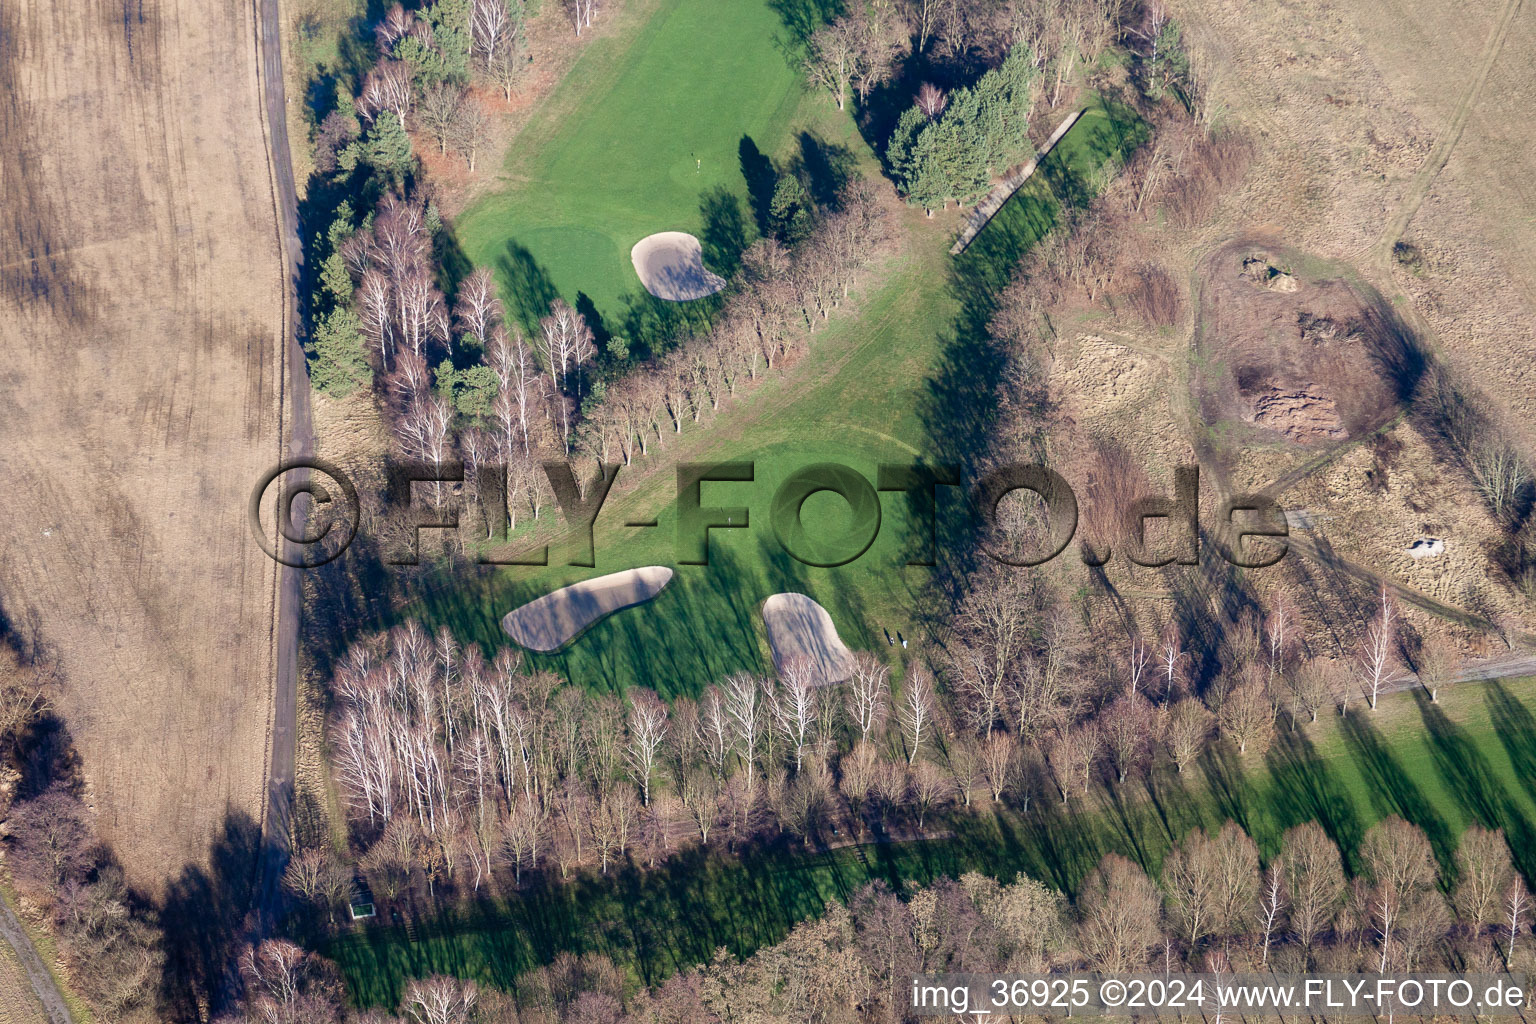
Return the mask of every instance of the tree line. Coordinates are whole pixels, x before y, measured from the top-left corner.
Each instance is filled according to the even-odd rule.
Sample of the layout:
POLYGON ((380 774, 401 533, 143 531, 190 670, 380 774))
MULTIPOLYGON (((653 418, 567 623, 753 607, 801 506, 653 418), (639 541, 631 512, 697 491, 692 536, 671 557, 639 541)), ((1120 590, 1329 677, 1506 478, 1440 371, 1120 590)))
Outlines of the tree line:
MULTIPOLYGON (((1003 576, 969 592, 936 677, 922 662, 910 662, 899 691, 878 659, 859 653, 847 681, 828 686, 807 665, 790 664, 778 675, 738 673, 668 706, 649 688, 596 696, 526 666, 517 652, 503 648, 490 662, 443 627, 434 637, 412 621, 351 649, 330 683, 336 706, 330 729, 331 760, 363 867, 387 900, 423 885, 429 900, 445 882, 461 893, 521 880, 526 871, 607 873, 615 863, 653 864, 689 846, 721 847, 785 835, 811 845, 847 836, 922 836, 954 815, 1002 803, 1027 814, 1037 799, 1068 803, 1158 772, 1181 774, 1218 743, 1240 755, 1263 754, 1284 719, 1305 724, 1327 708, 1344 715, 1356 701, 1371 708, 1399 674, 1397 610, 1385 594, 1351 659, 1302 658, 1297 612, 1283 600, 1266 614, 1248 613, 1226 639, 1216 680, 1196 694, 1188 642, 1172 627, 1151 641, 1132 635, 1118 651, 1091 642, 1080 618, 1052 610, 1036 618, 1024 603, 1039 595, 1003 576)), ((298 854, 289 869, 289 888, 320 907, 339 907, 349 897, 352 871, 322 849, 298 854)), ((1435 649, 1422 654, 1417 682, 1434 698, 1459 675, 1455 659, 1435 649)))
POLYGON ((622 970, 602 954, 560 954, 553 962, 520 975, 510 994, 441 975, 407 981, 399 1018, 377 1011, 348 1013, 332 965, 282 940, 269 941, 243 958, 246 1004, 237 1021, 475 1024, 627 1024, 804 1021, 893 1024, 912 1020, 909 979, 919 974, 1096 972, 1333 973, 1496 972, 1530 970, 1532 896, 1513 866, 1504 834, 1473 826, 1460 838, 1451 872, 1443 875, 1425 833, 1403 819, 1389 816, 1364 833, 1351 871, 1328 832, 1312 821, 1287 829, 1268 861, 1242 829, 1229 820, 1213 833, 1194 828, 1153 869, 1116 854, 1107 854, 1071 896, 1022 874, 1009 881, 973 872, 894 893, 883 881, 869 884, 794 928, 784 940, 739 960, 721 948, 711 961, 638 991, 622 970))

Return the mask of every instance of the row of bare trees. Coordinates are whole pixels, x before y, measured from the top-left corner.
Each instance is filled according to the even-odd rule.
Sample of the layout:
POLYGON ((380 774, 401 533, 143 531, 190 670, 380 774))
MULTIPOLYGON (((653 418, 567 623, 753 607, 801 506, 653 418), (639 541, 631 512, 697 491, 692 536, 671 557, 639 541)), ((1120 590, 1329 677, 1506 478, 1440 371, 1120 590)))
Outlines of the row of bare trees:
POLYGON ((602 397, 590 400, 597 347, 593 330, 580 313, 557 297, 531 340, 507 320, 491 271, 480 267, 461 282, 451 310, 437 284, 427 206, 420 199, 386 195, 368 226, 344 240, 338 250, 355 284, 353 301, 369 355, 384 381, 390 421, 403 454, 437 465, 461 455, 476 499, 481 467, 504 466, 508 475, 501 493, 513 529, 526 511, 537 517, 548 496, 539 461, 581 455, 606 463, 618 455, 626 465, 701 419, 793 356, 841 303, 879 252, 887 231, 886 213, 872 186, 859 178, 844 189, 837 205, 792 252, 773 239, 760 240, 743 255, 743 268, 712 328, 605 382, 602 397), (456 341, 479 353, 492 383, 485 411, 471 416, 456 408, 431 368, 438 359, 452 355, 456 341))
MULTIPOLYGON (((684 842, 734 841, 777 825, 807 836, 824 823, 838 794, 830 769, 841 771, 840 790, 855 811, 877 799, 893 810, 914 799, 917 819, 946 800, 951 788, 938 768, 920 756, 937 748, 938 710, 931 680, 921 671, 911 674, 899 703, 892 698, 884 665, 862 655, 848 684, 827 687, 805 666, 790 666, 780 679, 737 673, 694 700, 680 697, 669 709, 651 690, 633 689, 626 698, 589 696, 546 673, 524 672, 519 656, 506 649, 487 665, 474 645, 463 650, 445 629, 433 637, 410 622, 383 638, 354 646, 331 682, 339 707, 331 728, 332 763, 360 838, 371 846, 364 865, 402 885, 420 868, 429 886, 466 863, 477 890, 499 865, 514 872, 553 863, 563 874, 590 862, 605 872, 612 861, 634 853, 652 862, 684 842)), ((349 878, 320 855, 300 854, 290 865, 289 888, 318 903, 339 904, 347 893, 349 878)))
MULTIPOLYGON (((1267 863, 1251 838, 1230 820, 1213 833, 1196 827, 1164 855, 1154 876, 1121 854, 1107 854, 1082 882, 1075 901, 1023 873, 1006 882, 975 872, 914 889, 903 899, 877 881, 741 961, 725 954, 650 989, 632 990, 623 971, 601 954, 566 954, 517 978, 514 997, 440 975, 407 983, 401 1008, 406 1020, 439 1024, 525 1022, 786 1020, 892 1022, 908 1019, 905 979, 919 974, 1165 971, 1387 973, 1527 970, 1531 963, 1531 898, 1502 832, 1472 826, 1448 858, 1448 878, 1422 829, 1393 816, 1368 829, 1351 855, 1352 875, 1334 839, 1316 822, 1289 827, 1267 863)), ((246 1000, 243 1020, 340 1021, 334 969, 289 943, 273 939, 242 958, 246 1000)), ((359 1024, 386 1024, 397 1019, 373 1011, 351 1018, 359 1024)))
POLYGON ((1191 673, 1200 652, 1171 621, 1154 641, 1132 633, 1115 652, 1094 641, 1083 619, 1030 574, 992 569, 974 575, 950 624, 953 632, 944 674, 954 719, 987 745, 997 733, 1011 733, 1022 751, 1021 776, 1047 778, 1064 801, 1073 790, 1086 793, 1102 768, 1122 782, 1164 760, 1182 774, 1219 737, 1242 753, 1267 751, 1283 715, 1293 723, 1313 722, 1324 709, 1346 714, 1358 700, 1374 711, 1383 694, 1410 685, 1421 686, 1433 701, 1463 673, 1460 657, 1448 643, 1424 644, 1414 653, 1409 673, 1400 613, 1390 590, 1382 587, 1347 656, 1305 655, 1298 609, 1282 596, 1265 612, 1248 608, 1225 634, 1220 651, 1202 661, 1214 675, 1201 687, 1191 673))
MULTIPOLYGON (((738 674, 668 707, 650 689, 594 698, 548 674, 525 671, 519 656, 505 649, 488 665, 475 645, 463 649, 446 629, 430 637, 413 622, 352 649, 332 680, 339 710, 331 734, 333 763, 361 838, 372 844, 372 862, 404 885, 420 867, 429 885, 467 863, 475 890, 496 870, 558 865, 562 876, 588 862, 603 870, 628 854, 651 864, 686 843, 735 842, 781 829, 809 841, 841 822, 853 831, 923 829, 933 814, 990 800, 1029 810, 1036 797, 1069 801, 1158 770, 1183 773, 1219 741, 1243 754, 1267 751, 1283 714, 1300 723, 1363 698, 1370 706, 1397 676, 1395 607, 1385 593, 1353 660, 1301 657, 1296 610, 1281 601, 1266 615, 1244 615, 1222 657, 1231 665, 1196 695, 1189 672, 1193 654, 1175 628, 1148 642, 1133 635, 1107 669, 1093 659, 1082 622, 1061 608, 1031 615, 1024 588, 1001 581, 972 591, 955 624, 942 690, 922 664, 910 665, 899 694, 893 692, 885 665, 861 653, 847 681, 828 686, 804 665, 788 665, 778 678, 738 674)), ((1454 658, 1427 649, 1419 658, 1419 681, 1434 699, 1459 673, 1454 658)), ((321 866, 297 858, 293 885, 307 897, 339 900, 341 883, 327 889, 321 866)))
POLYGON ((811 336, 849 296, 852 288, 881 252, 888 235, 887 214, 872 184, 856 178, 842 190, 836 209, 822 216, 812 234, 791 250, 772 238, 760 240, 743 253, 742 268, 722 311, 708 332, 689 339, 650 364, 608 385, 604 399, 591 412, 581 444, 586 454, 605 462, 616 452, 626 464, 720 408, 721 403, 789 360, 807 345, 811 336))

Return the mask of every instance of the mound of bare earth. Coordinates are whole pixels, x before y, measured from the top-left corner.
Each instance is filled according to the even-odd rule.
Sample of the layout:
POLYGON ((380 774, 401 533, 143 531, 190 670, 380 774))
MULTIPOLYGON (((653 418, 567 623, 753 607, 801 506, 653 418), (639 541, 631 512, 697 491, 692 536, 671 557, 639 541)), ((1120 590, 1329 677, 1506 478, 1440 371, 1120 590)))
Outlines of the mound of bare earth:
POLYGON ((1201 417, 1233 446, 1285 442, 1311 447, 1357 439, 1379 428, 1399 410, 1403 398, 1412 393, 1419 370, 1413 343, 1374 291, 1316 265, 1304 255, 1273 244, 1238 241, 1218 249, 1202 269, 1196 356, 1195 392, 1201 417))

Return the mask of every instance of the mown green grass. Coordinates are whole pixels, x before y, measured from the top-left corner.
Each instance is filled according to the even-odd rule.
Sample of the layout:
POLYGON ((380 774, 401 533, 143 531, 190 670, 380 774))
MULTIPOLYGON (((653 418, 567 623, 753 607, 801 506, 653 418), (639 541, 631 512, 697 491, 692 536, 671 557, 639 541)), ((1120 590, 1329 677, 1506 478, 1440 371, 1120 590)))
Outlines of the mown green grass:
MULTIPOLYGON (((1138 125, 1096 102, 1047 160, 1045 169, 1006 205, 959 260, 947 255, 951 235, 914 218, 904 226, 901 250, 869 295, 854 296, 858 312, 841 315, 813 337, 809 353, 786 374, 772 375, 710 423, 691 425, 647 459, 624 469, 595 526, 595 567, 573 568, 552 548, 550 566, 454 572, 427 586, 422 597, 402 611, 434 629, 446 623, 463 641, 475 640, 489 650, 507 643, 498 620, 519 604, 580 579, 643 565, 672 565, 678 572, 668 589, 650 603, 613 615, 554 655, 528 655, 529 662, 594 690, 620 691, 637 684, 667 695, 693 694, 732 671, 765 669, 767 650, 758 607, 771 594, 794 589, 826 606, 845 643, 889 655, 899 673, 900 648, 886 644, 885 632, 914 638, 933 568, 906 565, 916 546, 905 495, 882 495, 882 526, 873 547, 849 565, 827 569, 805 566, 785 555, 769 522, 769 505, 779 484, 798 469, 819 462, 838 462, 874 481, 878 464, 961 463, 986 425, 979 420, 993 401, 978 333, 1017 259, 1058 220, 1058 193, 1087 178, 1104 160, 1139 143, 1138 125), (712 531, 708 566, 679 565, 675 556, 675 477, 670 467, 678 459, 691 462, 751 461, 757 466, 753 483, 705 483, 703 504, 748 507, 749 527, 712 531), (624 523, 653 519, 657 527, 628 529, 624 523)), ((803 520, 813 536, 836 534, 846 513, 840 499, 824 494, 807 503, 803 520)), ((939 497, 953 527, 961 498, 947 487, 939 497)), ((964 538, 945 528, 939 536, 940 556, 964 538)))
POLYGON ((456 223, 459 242, 473 263, 496 269, 508 306, 528 319, 557 292, 573 304, 585 293, 605 318, 617 319, 625 296, 641 292, 630 262, 630 247, 644 236, 667 229, 703 234, 707 224, 700 208, 711 194, 733 197, 750 233, 753 218, 739 154, 743 138, 786 167, 809 145, 825 144, 867 161, 868 155, 852 124, 824 95, 810 95, 778 41, 783 31, 778 15, 763 0, 662 0, 637 29, 594 40, 511 147, 502 174, 504 186, 475 204, 456 223))
POLYGON ((1244 763, 1217 752, 1182 776, 1163 774, 1094 796, 1084 809, 1038 800, 1028 816, 1011 811, 954 817, 952 837, 921 842, 874 844, 815 853, 788 843, 736 857, 691 851, 650 872, 634 869, 540 888, 418 922, 415 943, 394 927, 376 927, 325 942, 323 951, 339 963, 352 1001, 364 1005, 394 1005, 406 978, 442 971, 510 989, 518 974, 565 951, 604 953, 648 985, 708 959, 721 946, 740 956, 781 939, 793 924, 876 879, 895 887, 976 870, 1008 879, 1019 870, 1071 893, 1106 852, 1121 852, 1155 873, 1170 846, 1196 827, 1212 828, 1234 819, 1252 835, 1266 858, 1276 855, 1284 829, 1314 819, 1339 843, 1351 871, 1365 829, 1386 815, 1399 815, 1426 830, 1440 863, 1444 884, 1454 880, 1454 850, 1460 834, 1470 823, 1505 829, 1518 867, 1530 878, 1536 871, 1536 806, 1528 782, 1536 776, 1536 679, 1512 683, 1462 686, 1431 705, 1418 693, 1392 695, 1375 714, 1359 707, 1346 718, 1331 717, 1297 733, 1283 733, 1267 756, 1244 763))

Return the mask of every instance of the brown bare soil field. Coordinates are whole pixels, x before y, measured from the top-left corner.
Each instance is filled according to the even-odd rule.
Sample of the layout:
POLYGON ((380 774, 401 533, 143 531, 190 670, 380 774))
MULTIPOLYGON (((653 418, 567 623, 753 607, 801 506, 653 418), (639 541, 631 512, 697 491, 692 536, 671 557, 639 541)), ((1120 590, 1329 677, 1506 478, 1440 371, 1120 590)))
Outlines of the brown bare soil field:
POLYGON ((0 135, 5 147, 1 217, 9 244, 0 274, 0 339, 9 412, 0 419, 0 596, 6 617, 62 670, 58 705, 79 750, 100 827, 136 883, 155 889, 189 862, 201 862, 230 814, 262 819, 274 671, 276 564, 261 553, 244 520, 249 490, 281 453, 286 301, 250 2, 213 5, 177 0, 123 4, 9 4, 0 9, 6 52, 0 62, 0 135))

